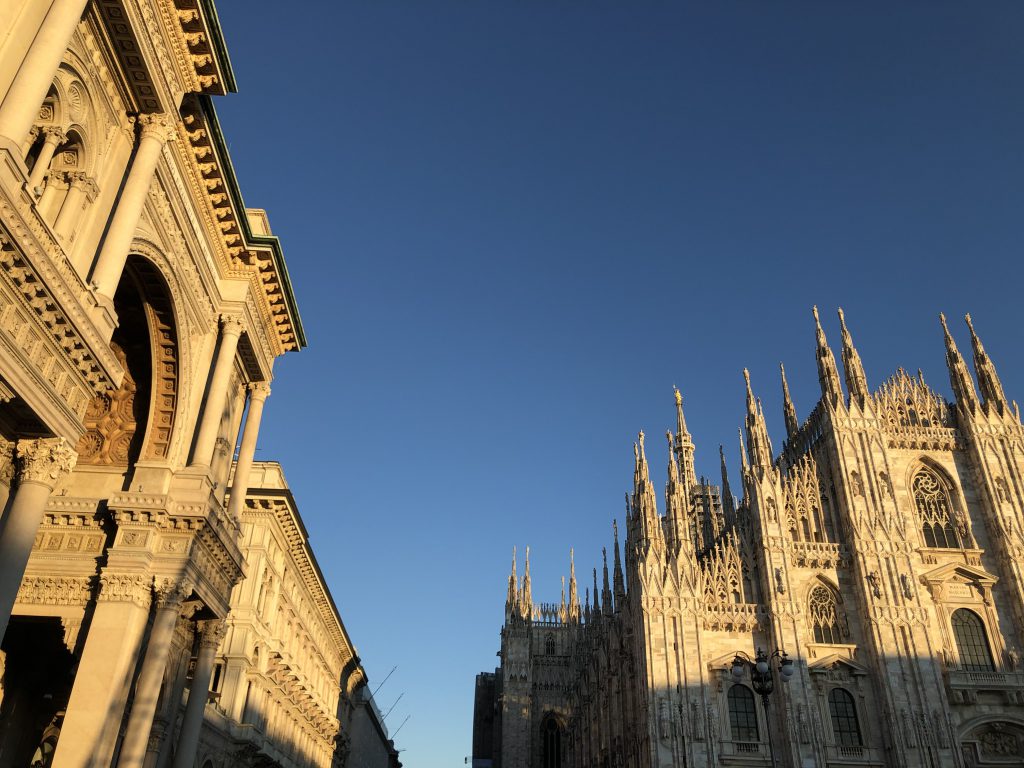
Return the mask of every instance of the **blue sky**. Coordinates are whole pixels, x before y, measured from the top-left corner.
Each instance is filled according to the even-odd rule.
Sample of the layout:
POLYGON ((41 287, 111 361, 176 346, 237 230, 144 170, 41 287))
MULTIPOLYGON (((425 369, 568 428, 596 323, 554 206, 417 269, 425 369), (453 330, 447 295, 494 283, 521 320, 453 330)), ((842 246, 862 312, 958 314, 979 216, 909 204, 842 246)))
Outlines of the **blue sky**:
POLYGON ((798 411, 804 418, 818 398, 811 305, 817 302, 837 350, 836 306, 843 307, 873 388, 902 364, 948 395, 938 311, 949 315, 962 348, 968 347, 962 314, 970 311, 1011 397, 1024 400, 1021 307, 1024 183, 1024 8, 1019 3, 611 2, 596 0, 364 0, 284 5, 257 1, 219 5, 241 93, 217 102, 248 206, 265 207, 284 247, 311 346, 279 361, 257 457, 282 460, 328 581, 374 686, 399 665, 378 696, 383 709, 405 692, 387 724, 412 716, 396 739, 407 766, 457 766, 469 752, 474 674, 495 667, 511 546, 531 544, 536 599, 557 600, 571 545, 581 575, 597 562, 631 480, 633 438, 644 428, 658 483, 664 482, 664 430, 673 426, 672 384, 682 390, 699 473, 718 476, 718 444, 724 441, 736 483, 736 431, 743 414, 742 367, 748 366, 778 447, 783 435, 777 366, 785 361, 798 411))

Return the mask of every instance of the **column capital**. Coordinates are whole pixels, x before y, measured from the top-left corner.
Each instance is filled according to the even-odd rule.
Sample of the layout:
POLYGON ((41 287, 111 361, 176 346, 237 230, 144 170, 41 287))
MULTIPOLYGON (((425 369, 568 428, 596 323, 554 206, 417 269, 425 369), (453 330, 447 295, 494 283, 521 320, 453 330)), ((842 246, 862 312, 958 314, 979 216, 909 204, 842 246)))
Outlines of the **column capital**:
POLYGON ((163 143, 172 139, 174 135, 173 123, 165 113, 145 113, 135 116, 134 121, 140 128, 140 140, 153 137, 163 143))
POLYGON ((131 602, 143 607, 149 607, 151 599, 151 581, 146 577, 140 574, 122 574, 105 572, 100 575, 101 588, 97 600, 101 602, 131 602))
POLYGON ((215 619, 201 622, 200 648, 211 648, 215 650, 218 648, 227 632, 227 623, 222 619, 215 619))
POLYGON ((40 127, 40 131, 45 137, 44 141, 50 142, 56 146, 66 141, 67 135, 60 126, 52 125, 40 127))
POLYGON ((250 392, 250 397, 252 401, 264 401, 271 393, 269 382, 263 381, 256 381, 258 382, 253 382, 248 385, 250 392))
POLYGON ((236 336, 240 336, 243 329, 243 321, 241 317, 237 315, 224 314, 221 317, 222 334, 226 336, 231 335, 236 336))
POLYGON ((71 449, 67 441, 62 438, 29 439, 18 441, 16 449, 19 481, 39 483, 52 489, 74 468, 78 453, 71 449))
POLYGON ((157 580, 154 585, 155 596, 158 607, 180 609, 182 602, 192 593, 193 585, 190 581, 166 578, 161 580, 157 580))

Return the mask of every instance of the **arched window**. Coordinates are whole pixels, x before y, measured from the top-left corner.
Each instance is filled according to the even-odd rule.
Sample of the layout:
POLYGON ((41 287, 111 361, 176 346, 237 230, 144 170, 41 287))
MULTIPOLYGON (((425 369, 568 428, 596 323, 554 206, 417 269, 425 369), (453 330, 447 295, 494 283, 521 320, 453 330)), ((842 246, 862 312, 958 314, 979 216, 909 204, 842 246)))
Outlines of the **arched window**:
POLYGON ((754 695, 750 688, 741 684, 734 684, 728 691, 728 707, 732 741, 754 742, 759 741, 759 734, 754 695))
POLYGON ((554 655, 556 652, 556 646, 554 638, 552 635, 548 635, 545 642, 545 650, 546 654, 550 655, 554 655))
POLYGON ((953 612, 951 622, 962 668, 967 671, 994 671, 994 664, 983 621, 977 614, 970 610, 961 608, 953 612))
POLYGON ((561 728, 555 716, 549 714, 541 724, 542 746, 542 768, 561 768, 561 728))
POLYGON ((955 526, 952 506, 947 486, 933 470, 923 466, 913 478, 912 487, 915 503, 921 524, 923 537, 927 547, 938 548, 960 548, 961 540, 955 526))
POLYGON ((818 584, 811 591, 809 597, 809 612, 815 643, 834 644, 842 642, 842 635, 839 622, 837 600, 833 591, 822 584, 818 584))
POLYGON ((862 746, 863 742, 859 726, 854 699, 849 692, 841 688, 834 688, 829 692, 828 701, 834 735, 838 746, 862 746))

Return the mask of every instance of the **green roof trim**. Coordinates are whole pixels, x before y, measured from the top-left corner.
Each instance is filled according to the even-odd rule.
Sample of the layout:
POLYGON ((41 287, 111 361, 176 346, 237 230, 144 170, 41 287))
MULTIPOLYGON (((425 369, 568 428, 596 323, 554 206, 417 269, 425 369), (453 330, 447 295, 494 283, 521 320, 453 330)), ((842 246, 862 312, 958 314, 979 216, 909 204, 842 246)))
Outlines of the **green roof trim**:
POLYGON ((225 90, 230 93, 237 93, 237 85, 217 12, 215 7, 214 0, 199 0, 208 24, 211 46, 215 53, 223 75, 225 90))
POLYGON ((221 172, 228 192, 240 212, 239 225, 248 244, 270 248, 273 255, 274 263, 281 281, 282 289, 290 316, 291 316, 297 344, 300 349, 308 346, 293 289, 281 247, 279 238, 273 235, 257 235, 252 232, 239 186, 229 154, 226 142, 210 96, 199 94, 198 98, 206 116, 210 130, 210 138, 221 161, 221 172))

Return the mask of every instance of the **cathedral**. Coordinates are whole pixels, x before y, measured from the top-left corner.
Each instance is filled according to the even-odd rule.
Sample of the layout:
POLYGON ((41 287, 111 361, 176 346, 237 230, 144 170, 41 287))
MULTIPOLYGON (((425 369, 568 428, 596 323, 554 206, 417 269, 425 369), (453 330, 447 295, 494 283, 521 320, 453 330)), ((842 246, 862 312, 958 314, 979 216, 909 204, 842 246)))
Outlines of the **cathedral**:
POLYGON ((276 360, 305 346, 305 335, 282 250, 265 211, 244 205, 214 101, 235 91, 234 77, 213 0, 4 0, 0 5, 0 636, 0 768, 397 768, 398 754, 367 686, 367 676, 314 556, 281 465, 253 460, 276 360))
POLYGON ((967 316, 977 386, 943 316, 942 327, 953 401, 948 401, 917 376, 900 369, 873 392, 840 309, 843 380, 815 309, 817 367, 822 398, 801 422, 781 373, 786 439, 778 454, 772 448, 761 403, 746 372, 746 417, 740 436, 741 479, 730 485, 723 453, 721 485, 698 480, 680 392, 675 393, 675 431, 667 433, 667 479, 661 511, 650 474, 644 435, 636 442, 632 493, 627 495, 622 541, 616 525, 610 554, 581 595, 573 563, 559 603, 534 603, 527 552, 521 577, 513 554, 497 670, 477 676, 473 736, 474 765, 480 768, 707 768, 711 766, 777 766, 797 768, 1024 766, 1024 430, 1017 405, 1006 398, 994 364, 967 316))

